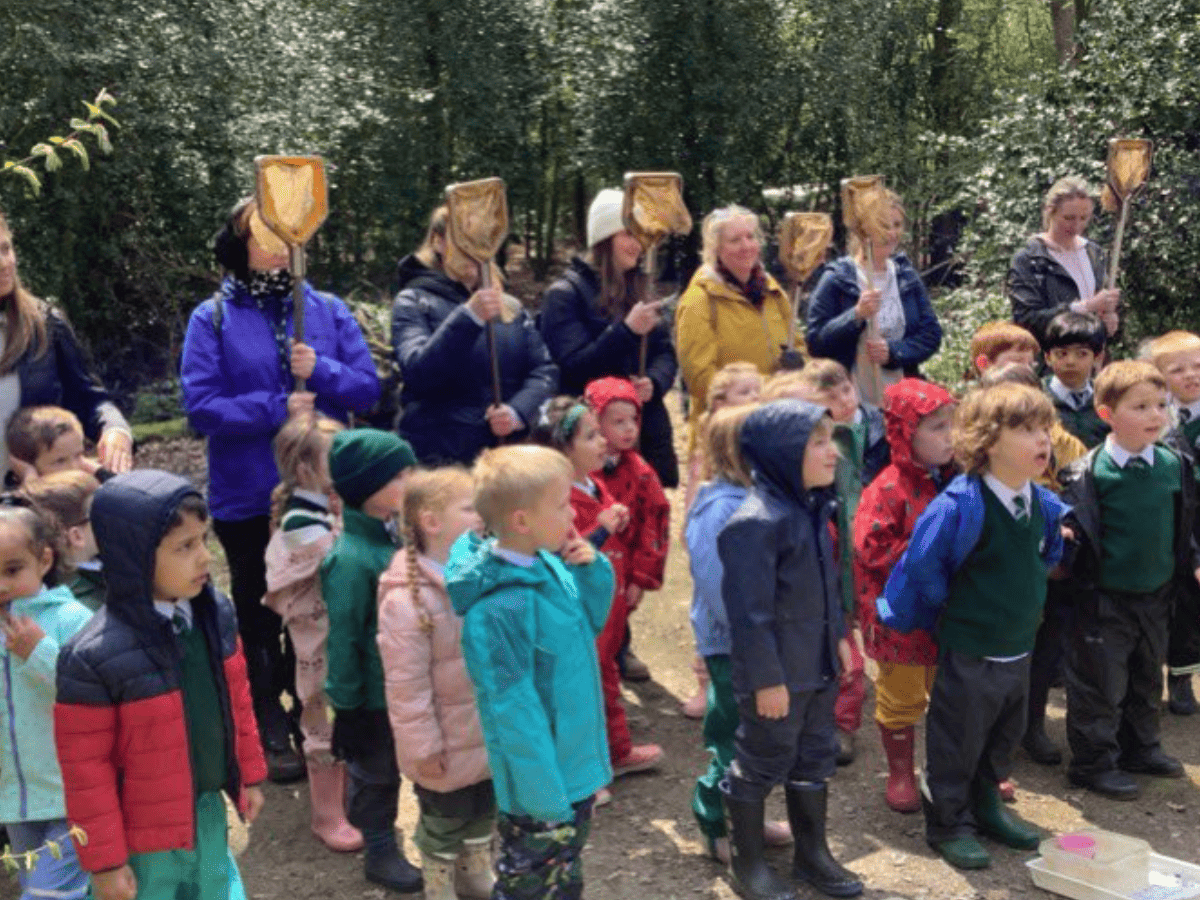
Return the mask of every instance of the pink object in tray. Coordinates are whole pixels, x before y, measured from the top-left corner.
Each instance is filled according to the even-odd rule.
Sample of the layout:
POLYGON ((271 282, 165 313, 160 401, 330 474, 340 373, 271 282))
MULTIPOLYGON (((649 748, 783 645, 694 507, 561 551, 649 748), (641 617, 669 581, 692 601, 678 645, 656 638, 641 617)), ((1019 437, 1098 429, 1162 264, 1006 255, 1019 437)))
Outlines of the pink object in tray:
POLYGON ((1092 836, 1084 834, 1066 834, 1057 838, 1058 846, 1064 851, 1084 858, 1091 859, 1095 857, 1096 849, 1096 841, 1092 836))

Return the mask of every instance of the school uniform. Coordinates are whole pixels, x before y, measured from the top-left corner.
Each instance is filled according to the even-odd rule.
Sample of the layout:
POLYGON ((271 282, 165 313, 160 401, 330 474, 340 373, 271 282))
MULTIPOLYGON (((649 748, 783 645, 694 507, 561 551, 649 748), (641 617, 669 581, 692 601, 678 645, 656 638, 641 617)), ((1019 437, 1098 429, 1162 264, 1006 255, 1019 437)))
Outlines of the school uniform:
POLYGON ((1045 599, 1047 573, 1060 559, 1063 546, 1059 523, 1066 509, 1054 494, 1028 481, 1015 492, 990 474, 958 477, 931 503, 916 525, 907 551, 890 576, 876 607, 881 623, 904 632, 921 627, 935 631, 940 652, 926 722, 926 778, 931 798, 926 807, 926 838, 935 846, 976 833, 982 797, 1010 774, 1012 752, 1024 731, 1030 658, 1045 599))
POLYGON ((1158 719, 1172 603, 1179 579, 1189 579, 1200 563, 1191 535, 1195 506, 1195 484, 1192 469, 1176 452, 1161 444, 1148 445, 1140 454, 1130 454, 1111 438, 1067 470, 1063 498, 1073 506, 1071 523, 1080 545, 1071 574, 1076 582, 1076 621, 1068 652, 1067 685, 1067 732, 1072 754, 1069 772, 1074 780, 1085 782, 1119 767, 1140 771, 1144 761, 1161 755, 1158 719))

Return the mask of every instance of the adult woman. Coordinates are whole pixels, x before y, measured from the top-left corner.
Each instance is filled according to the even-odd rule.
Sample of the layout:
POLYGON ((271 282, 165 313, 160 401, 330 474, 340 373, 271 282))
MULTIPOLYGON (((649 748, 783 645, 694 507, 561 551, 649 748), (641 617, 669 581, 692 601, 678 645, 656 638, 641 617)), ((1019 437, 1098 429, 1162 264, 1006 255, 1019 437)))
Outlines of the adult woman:
POLYGON ((1116 289, 1102 289, 1106 256, 1099 246, 1083 236, 1094 212, 1094 202, 1088 185, 1083 179, 1071 176, 1056 181, 1045 196, 1042 215, 1043 232, 1031 237, 1025 247, 1014 256, 1006 282, 1006 290, 1012 307, 1014 321, 1031 332, 1043 343, 1047 326, 1056 315, 1069 309, 1079 312, 1090 312, 1100 317, 1111 336, 1119 326, 1118 305, 1121 293, 1116 289))
POLYGON ((192 311, 182 353, 181 378, 184 405, 192 428, 208 437, 208 495, 214 530, 226 553, 257 718, 272 780, 283 782, 303 777, 303 762, 290 745, 291 725, 278 700, 283 689, 294 692, 290 649, 281 650, 281 619, 260 602, 266 592, 264 556, 269 537, 270 494, 279 479, 272 448, 273 437, 288 417, 317 410, 344 423, 350 413, 367 411, 379 397, 379 383, 370 352, 353 315, 340 299, 304 284, 304 340, 294 338, 292 286, 286 246, 265 226, 252 197, 238 203, 215 240, 214 252, 224 276, 217 293, 192 311), (306 391, 293 390, 296 378, 306 379, 306 391))
POLYGON ((661 317, 662 301, 646 302, 639 299, 644 292, 638 264, 642 248, 624 226, 621 215, 623 192, 605 188, 595 196, 588 213, 587 256, 574 258, 564 275, 552 284, 543 297, 540 320, 541 335, 560 370, 560 392, 581 397, 588 382, 605 376, 630 377, 643 404, 639 450, 657 473, 664 487, 678 486, 679 474, 670 421, 663 398, 674 382, 678 366, 668 330, 661 317), (645 375, 639 375, 641 339, 647 339, 645 375))
POLYGON ((712 211, 702 222, 702 264, 681 297, 676 314, 677 350, 690 400, 691 445, 697 443, 696 426, 705 412, 709 383, 718 370, 731 362, 750 362, 766 375, 778 370, 787 339, 791 305, 781 286, 764 269, 761 262, 762 232, 756 215, 744 207, 733 205, 712 211))
POLYGON ((905 227, 905 214, 899 196, 888 190, 867 230, 870 248, 855 235, 850 236, 849 255, 841 257, 825 269, 811 297, 807 315, 806 341, 813 356, 830 357, 842 363, 853 375, 861 395, 869 398, 875 395, 873 380, 858 368, 859 344, 862 339, 865 359, 879 367, 883 387, 919 373, 917 368, 939 349, 943 333, 919 274, 905 254, 897 251, 905 227), (879 337, 865 338, 868 322, 874 316, 879 337))
POLYGON ((478 289, 479 269, 470 261, 447 270, 447 208, 442 206, 433 213, 425 239, 417 251, 403 258, 398 265, 400 288, 392 310, 392 347, 403 378, 399 429, 423 463, 472 462, 479 451, 499 441, 522 433, 536 424, 540 405, 554 393, 558 382, 558 371, 531 319, 517 301, 504 295, 499 286, 499 275, 493 266, 493 287, 478 289), (495 403, 486 330, 487 322, 492 322, 500 372, 502 403, 495 403))
POLYGON ((0 327, 0 476, 8 477, 9 461, 3 433, 14 413, 22 407, 41 405, 63 406, 74 413, 82 424, 87 437, 96 441, 101 464, 113 472, 127 471, 132 465, 132 438, 128 424, 86 362, 70 327, 62 315, 23 287, 20 281, 12 235, 5 217, 0 213, 0 327))

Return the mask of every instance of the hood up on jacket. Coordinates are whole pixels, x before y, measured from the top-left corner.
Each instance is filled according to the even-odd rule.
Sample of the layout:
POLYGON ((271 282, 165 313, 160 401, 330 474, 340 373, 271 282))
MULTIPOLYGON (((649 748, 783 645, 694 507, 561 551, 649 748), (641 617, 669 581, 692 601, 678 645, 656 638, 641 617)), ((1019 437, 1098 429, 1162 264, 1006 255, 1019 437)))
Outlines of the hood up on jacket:
POLYGON ((642 410, 642 404, 637 392, 629 378, 624 377, 606 376, 589 382, 586 386, 584 400, 599 420, 609 405, 619 401, 632 404, 635 408, 640 422, 642 410))
POLYGON ((805 450, 813 431, 828 414, 827 407, 805 401, 786 399, 767 403, 748 414, 740 432, 740 447, 746 461, 752 470, 755 484, 786 500, 813 509, 833 496, 833 486, 809 490, 804 487, 802 470, 805 450))
POLYGON ((470 293, 465 287, 445 274, 427 266, 414 254, 408 254, 400 260, 397 266, 398 290, 412 289, 425 291, 436 295, 452 303, 461 303, 469 299, 470 293))
MULTIPOLYGON (((908 474, 928 473, 928 468, 914 460, 912 441, 915 432, 922 419, 943 407, 954 405, 957 401, 943 388, 930 382, 915 378, 905 378, 885 389, 883 401, 887 438, 891 451, 891 462, 908 474)), ((952 462, 941 470, 948 475, 955 470, 952 462)))
POLYGON ((159 621, 153 606, 153 585, 157 549, 177 508, 186 497, 200 494, 190 482, 179 476, 161 470, 141 469, 115 476, 104 483, 95 493, 90 516, 108 587, 106 605, 112 614, 134 625, 159 621))
POLYGON ((494 539, 485 539, 472 532, 467 532, 454 543, 444 574, 446 587, 456 614, 462 617, 490 592, 502 583, 508 587, 514 584, 535 586, 542 582, 536 568, 516 565, 493 553, 494 539))

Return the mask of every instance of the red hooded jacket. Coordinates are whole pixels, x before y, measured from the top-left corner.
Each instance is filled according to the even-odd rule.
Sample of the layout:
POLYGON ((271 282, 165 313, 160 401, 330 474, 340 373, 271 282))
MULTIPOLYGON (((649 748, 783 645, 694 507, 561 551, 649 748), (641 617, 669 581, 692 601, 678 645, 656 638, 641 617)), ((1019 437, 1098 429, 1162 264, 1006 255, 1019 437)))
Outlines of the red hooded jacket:
POLYGON ((912 438, 921 420, 942 407, 956 403, 953 397, 938 385, 908 377, 886 388, 884 399, 887 435, 891 450, 891 463, 864 489, 853 524, 854 562, 858 617, 867 656, 877 661, 913 665, 936 665, 938 648, 932 635, 919 629, 905 635, 878 623, 875 600, 883 591, 887 578, 905 550, 918 517, 955 473, 953 464, 942 467, 940 484, 928 468, 913 460, 912 438))
MULTIPOLYGON (((593 474, 593 479, 603 484, 615 502, 624 504, 630 512, 629 524, 621 533, 628 551, 625 574, 627 582, 648 590, 657 590, 662 586, 669 541, 669 504, 656 472, 637 451, 631 449, 621 452, 616 462, 593 474)), ((584 399, 599 419, 611 402, 622 401, 633 404, 640 413, 641 403, 631 382, 625 378, 605 377, 588 383, 584 399)))

